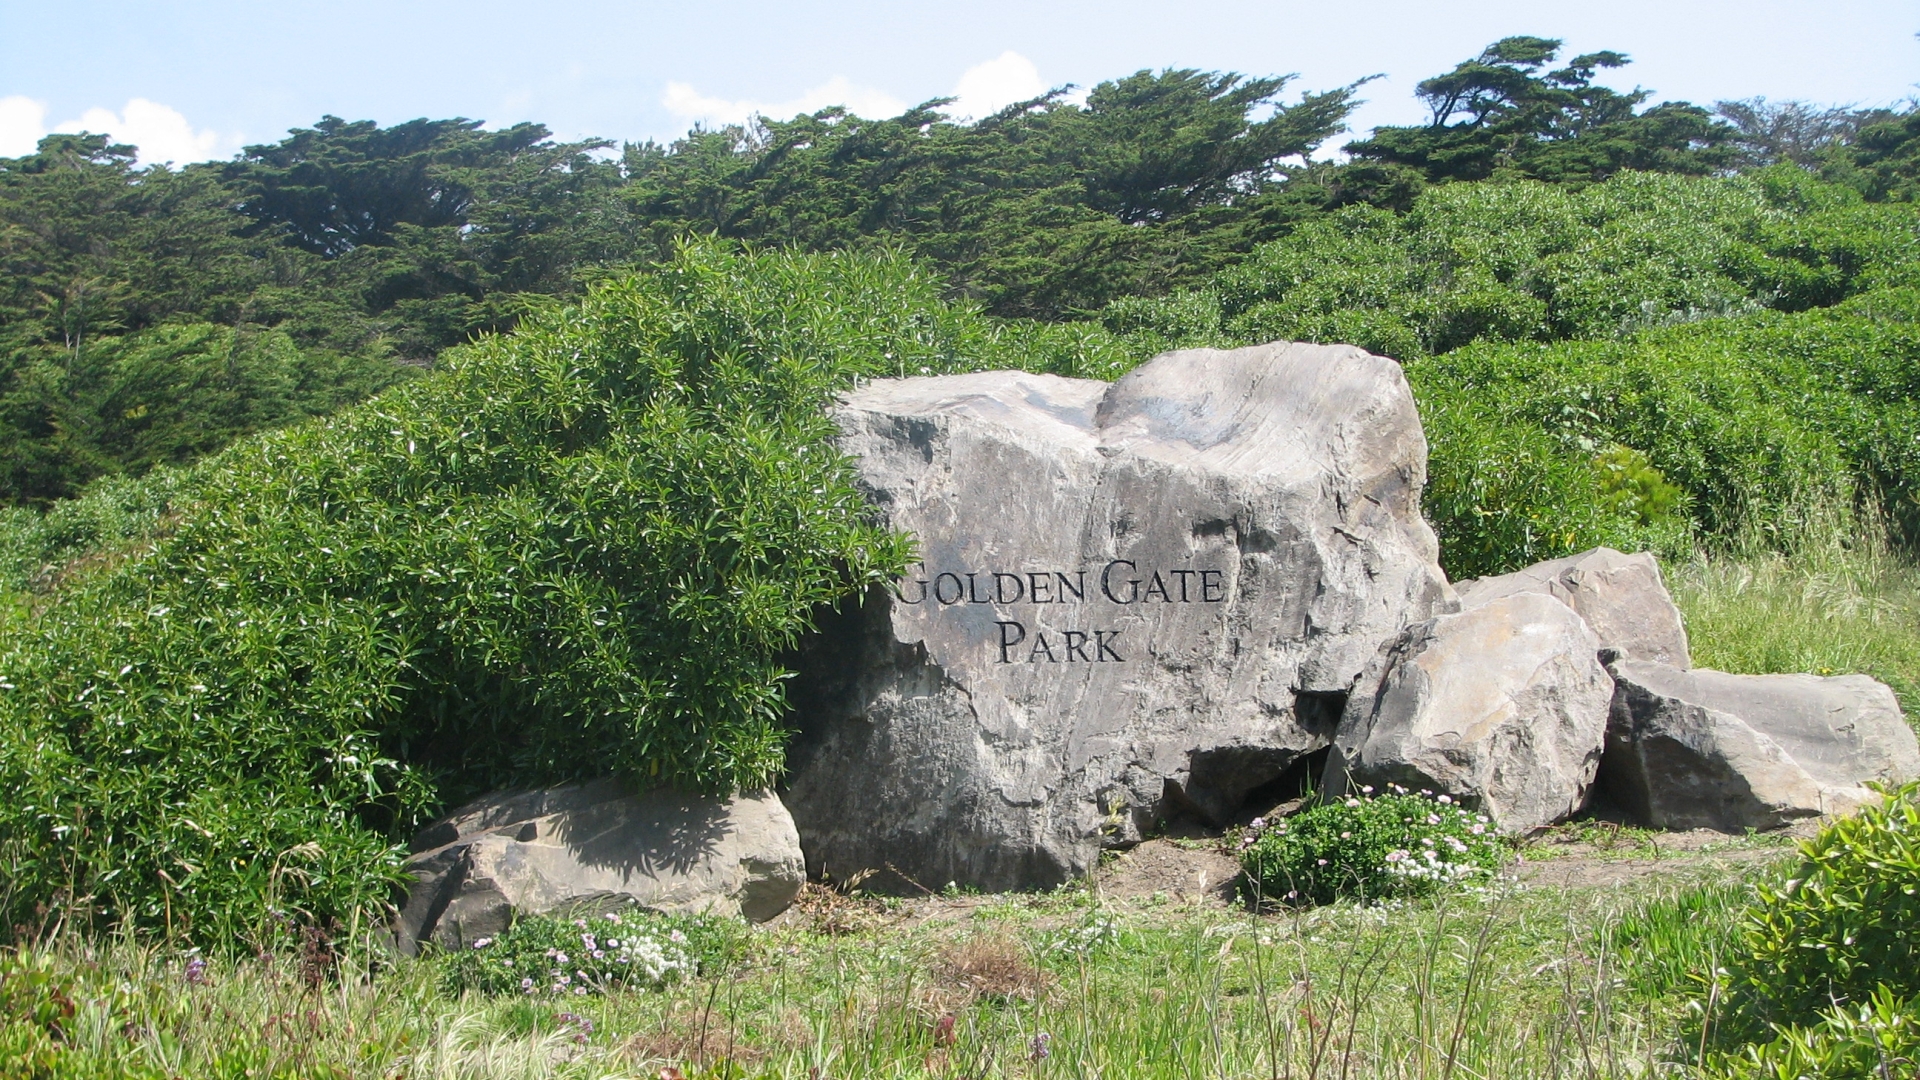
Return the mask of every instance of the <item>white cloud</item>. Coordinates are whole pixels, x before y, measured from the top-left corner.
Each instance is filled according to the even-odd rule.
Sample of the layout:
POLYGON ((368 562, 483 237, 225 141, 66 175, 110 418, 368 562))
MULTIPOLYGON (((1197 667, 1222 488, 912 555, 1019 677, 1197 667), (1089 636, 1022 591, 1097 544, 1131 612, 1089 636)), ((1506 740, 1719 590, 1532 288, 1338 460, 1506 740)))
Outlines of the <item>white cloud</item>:
POLYGON ((45 103, 18 95, 0 98, 0 157, 20 157, 34 152, 39 139, 47 133, 45 122, 47 107, 45 103))
POLYGON ((238 146, 239 138, 224 138, 210 129, 195 131, 185 116, 173 108, 141 98, 132 98, 119 114, 100 107, 89 109, 78 118, 58 125, 56 130, 69 132, 82 130, 110 134, 114 141, 135 145, 139 149, 138 160, 144 166, 166 161, 181 165, 218 157, 223 146, 238 146))
POLYGON ((1031 60, 1009 49, 996 58, 976 65, 963 73, 951 94, 957 99, 947 109, 947 114, 957 119, 975 119, 988 116, 1009 105, 1040 96, 1049 89, 1031 60))
POLYGON ((700 94, 690 83, 669 82, 662 98, 663 106, 682 121, 703 123, 713 126, 744 122, 754 115, 782 120, 836 105, 843 105, 856 115, 872 118, 893 117, 904 111, 905 103, 883 91, 855 85, 843 76, 836 76, 788 101, 766 102, 748 99, 732 100, 700 94))

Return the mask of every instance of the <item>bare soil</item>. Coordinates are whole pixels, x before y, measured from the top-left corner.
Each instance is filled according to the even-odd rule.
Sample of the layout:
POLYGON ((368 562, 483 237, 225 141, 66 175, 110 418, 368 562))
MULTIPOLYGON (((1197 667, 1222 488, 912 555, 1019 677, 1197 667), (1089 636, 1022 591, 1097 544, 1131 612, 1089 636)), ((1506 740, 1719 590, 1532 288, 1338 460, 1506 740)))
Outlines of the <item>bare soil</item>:
MULTIPOLYGON (((1755 836, 1732 836, 1706 830, 1651 832, 1590 823, 1551 830, 1527 842, 1502 874, 1525 887, 1560 889, 1611 888, 1654 879, 1695 880, 1738 877, 1758 866, 1792 856, 1795 843, 1814 834, 1821 823, 1813 820, 1787 830, 1755 836)), ((1238 862, 1214 842, 1195 839, 1154 839, 1106 857, 1091 884, 1102 897, 1118 902, 1142 904, 1169 903, 1223 909, 1236 905, 1238 862)), ((927 893, 903 897, 849 896, 810 883, 796 904, 776 920, 776 925, 809 925, 819 933, 846 934, 934 923, 960 923, 973 919, 979 910, 1022 901, 1018 895, 960 895, 927 893)))

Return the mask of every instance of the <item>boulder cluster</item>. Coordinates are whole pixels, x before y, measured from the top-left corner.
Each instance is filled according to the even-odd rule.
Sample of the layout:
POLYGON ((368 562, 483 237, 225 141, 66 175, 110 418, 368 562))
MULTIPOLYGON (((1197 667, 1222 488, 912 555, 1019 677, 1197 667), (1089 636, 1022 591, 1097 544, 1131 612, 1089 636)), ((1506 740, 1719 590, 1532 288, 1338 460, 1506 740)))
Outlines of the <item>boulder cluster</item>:
POLYGON ((1920 749, 1890 690, 1867 677, 1745 676, 1691 668, 1686 633, 1652 556, 1599 549, 1499 577, 1449 584, 1419 504, 1428 447, 1400 366, 1352 347, 1278 343, 1254 348, 1168 352, 1113 383, 1010 372, 875 381, 845 396, 834 416, 876 516, 919 539, 921 562, 903 579, 832 612, 792 662, 795 736, 783 790, 720 800, 633 794, 610 782, 484 799, 420 834, 400 937, 456 944, 501 928, 513 914, 618 902, 769 917, 791 901, 806 875, 905 887, 1047 888, 1088 873, 1104 848, 1128 845, 1175 816, 1221 827, 1307 781, 1330 793, 1393 783, 1449 795, 1521 834, 1601 803, 1645 826, 1747 831, 1851 809, 1870 796, 1866 783, 1920 777, 1920 749))
POLYGON ((1602 548, 1502 576, 1458 584, 1461 609, 1412 626, 1386 645, 1359 679, 1341 722, 1325 774, 1328 789, 1391 782, 1443 792, 1477 805, 1506 831, 1523 832, 1559 821, 1598 799, 1628 820, 1650 827, 1738 832, 1776 828, 1802 818, 1853 810, 1873 795, 1864 785, 1920 776, 1920 748, 1889 687, 1865 676, 1739 675, 1691 667, 1686 634, 1653 557, 1602 548))

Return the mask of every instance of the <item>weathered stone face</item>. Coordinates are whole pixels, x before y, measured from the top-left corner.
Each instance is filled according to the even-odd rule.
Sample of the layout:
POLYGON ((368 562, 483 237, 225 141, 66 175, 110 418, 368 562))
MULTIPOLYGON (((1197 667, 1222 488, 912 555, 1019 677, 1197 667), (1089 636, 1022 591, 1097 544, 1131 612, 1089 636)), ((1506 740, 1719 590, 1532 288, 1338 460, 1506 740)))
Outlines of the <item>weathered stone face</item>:
POLYGON ((1817 815, 1849 812, 1873 798, 1868 782, 1898 783, 1920 776, 1920 748, 1890 689, 1867 676, 1739 675, 1704 669, 1683 671, 1661 663, 1620 659, 1609 666, 1616 685, 1600 779, 1611 797, 1636 821, 1662 828, 1769 829, 1817 815))
POLYGON ((792 820, 778 798, 767 792, 745 793, 726 799, 657 791, 637 795, 617 780, 600 781, 495 795, 479 800, 426 828, 415 839, 407 867, 414 880, 395 926, 400 949, 411 954, 423 940, 455 949, 503 931, 517 915, 636 904, 651 909, 741 916, 758 922, 775 916, 792 902, 804 881, 804 866, 792 820))
POLYGON ((1665 586, 1656 558, 1645 552, 1628 555, 1603 546, 1572 556, 1540 563, 1514 573, 1457 583, 1456 587, 1463 606, 1471 608, 1502 597, 1531 592, 1552 597, 1575 610, 1596 634, 1601 647, 1622 657, 1660 662, 1683 670, 1690 666, 1689 646, 1681 615, 1665 586))
POLYGON ((1521 592, 1489 600, 1411 628, 1383 647, 1356 686, 1338 731, 1327 769, 1326 790, 1338 796, 1350 783, 1382 787, 1390 783, 1445 794, 1485 812, 1505 832, 1523 833, 1565 818, 1583 804, 1601 759, 1614 685, 1599 660, 1596 636, 1570 607, 1541 593, 1521 592))
POLYGON ((793 697, 799 729, 786 792, 812 871, 837 877, 886 868, 932 888, 952 881, 988 888, 1047 886, 1085 873, 1103 844, 1131 841, 1171 804, 1219 821, 1302 755, 1326 746, 1343 695, 1384 638, 1455 604, 1419 506, 1427 447, 1399 365, 1350 347, 1279 344, 1231 351, 1193 350, 1160 356, 1114 384, 1008 372, 876 382, 849 396, 836 415, 872 502, 888 523, 917 537, 923 561, 906 580, 832 621, 803 655, 793 697))

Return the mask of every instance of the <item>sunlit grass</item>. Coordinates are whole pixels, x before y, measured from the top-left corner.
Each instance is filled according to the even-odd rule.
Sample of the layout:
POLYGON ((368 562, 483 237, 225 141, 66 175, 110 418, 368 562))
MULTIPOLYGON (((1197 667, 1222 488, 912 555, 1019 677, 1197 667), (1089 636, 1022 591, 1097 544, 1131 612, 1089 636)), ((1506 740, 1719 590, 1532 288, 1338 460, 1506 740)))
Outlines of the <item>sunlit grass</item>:
POLYGON ((1867 515, 1813 513, 1792 536, 1756 537, 1723 553, 1701 553, 1688 562, 1669 567, 1669 584, 1686 621, 1695 666, 1740 673, 1867 674, 1890 685, 1910 715, 1920 713, 1920 570, 1880 541, 1885 529, 1867 515))
MULTIPOLYGON (((601 1077, 719 1076, 801 1078, 930 1077, 1619 1077, 1647 1075, 1687 1050, 1674 1041, 1685 972, 1666 973, 1672 994, 1629 993, 1612 942, 1624 924, 1638 938, 1675 932, 1644 925, 1647 902, 1682 892, 1678 879, 1656 878, 1638 890, 1558 890, 1505 883, 1428 902, 1361 907, 1346 904, 1276 915, 1167 901, 1109 902, 1084 889, 890 912, 868 902, 865 919, 804 918, 758 932, 724 968, 666 989, 558 999, 453 995, 436 960, 395 961, 372 949, 324 976, 293 958, 216 960, 190 977, 185 955, 154 944, 64 942, 23 950, 11 968, 50 971, 76 1008, 63 1027, 62 1076, 601 1077)), ((1735 903, 1740 890, 1726 887, 1710 898, 1735 903)))

